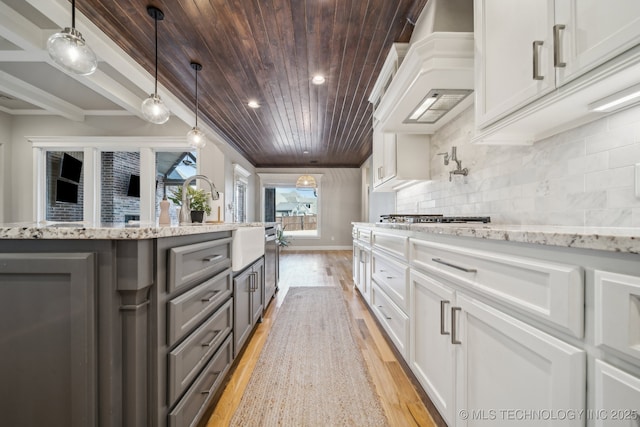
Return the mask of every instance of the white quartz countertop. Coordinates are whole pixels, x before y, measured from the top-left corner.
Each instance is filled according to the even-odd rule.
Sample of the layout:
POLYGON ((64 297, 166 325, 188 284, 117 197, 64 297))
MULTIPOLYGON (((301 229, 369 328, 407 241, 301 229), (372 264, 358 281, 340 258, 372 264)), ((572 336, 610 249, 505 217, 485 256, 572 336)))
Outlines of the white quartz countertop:
POLYGON ((75 239, 90 240, 138 240, 189 235, 223 231, 231 231, 243 227, 263 227, 264 223, 227 223, 163 226, 150 223, 123 224, 125 223, 110 224, 60 223, 45 223, 41 224, 31 223, 15 223, 11 224, 0 224, 0 239, 60 239, 71 240, 75 239))
POLYGON ((478 223, 422 224, 363 223, 352 223, 355 225, 408 231, 422 233, 446 235, 537 244, 577 248, 611 251, 626 253, 640 254, 640 228, 612 227, 591 227, 569 226, 534 225, 482 224, 478 223))

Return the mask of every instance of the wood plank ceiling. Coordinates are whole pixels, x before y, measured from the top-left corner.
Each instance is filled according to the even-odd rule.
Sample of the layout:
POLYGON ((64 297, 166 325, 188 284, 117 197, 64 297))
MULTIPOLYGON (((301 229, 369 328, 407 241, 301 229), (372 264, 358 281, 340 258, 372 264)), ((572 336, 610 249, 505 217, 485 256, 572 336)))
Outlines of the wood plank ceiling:
POLYGON ((151 4, 164 12, 165 19, 158 24, 159 82, 188 105, 194 105, 195 75, 189 64, 192 60, 204 65, 198 76, 199 120, 220 131, 225 139, 257 167, 293 167, 297 166, 358 167, 368 158, 372 149, 372 111, 368 98, 392 43, 409 41, 415 21, 428 0, 122 0, 115 1, 83 0, 76 3, 77 8, 152 74, 154 69, 154 22, 145 9, 151 4), (325 84, 317 86, 310 82, 315 73, 326 76, 325 84), (259 102, 261 108, 253 109, 246 105, 251 99, 259 102))

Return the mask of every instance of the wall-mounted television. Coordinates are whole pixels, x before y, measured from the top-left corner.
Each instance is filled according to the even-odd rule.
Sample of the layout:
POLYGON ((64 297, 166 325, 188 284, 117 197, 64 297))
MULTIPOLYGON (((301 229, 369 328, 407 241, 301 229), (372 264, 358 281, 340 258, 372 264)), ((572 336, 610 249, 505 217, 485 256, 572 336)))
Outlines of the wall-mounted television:
POLYGON ((69 180, 74 182, 79 183, 81 175, 83 162, 68 154, 64 153, 61 161, 60 172, 60 177, 65 178, 69 180))
POLYGON ((68 182, 57 178, 56 185, 56 202, 77 203, 78 201, 78 185, 73 183, 68 182))
POLYGON ((140 197, 140 177, 139 175, 131 174, 130 176, 129 183, 127 191, 127 196, 134 197, 140 197))

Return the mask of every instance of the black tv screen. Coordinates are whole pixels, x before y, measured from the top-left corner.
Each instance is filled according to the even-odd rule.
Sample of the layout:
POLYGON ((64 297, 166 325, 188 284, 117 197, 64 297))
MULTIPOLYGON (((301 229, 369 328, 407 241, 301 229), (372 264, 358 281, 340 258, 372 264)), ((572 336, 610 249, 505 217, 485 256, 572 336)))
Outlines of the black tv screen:
POLYGON ((64 153, 61 163, 60 172, 60 177, 79 183, 81 175, 82 170, 82 166, 83 162, 66 153, 64 153))
POLYGON ((78 185, 71 183, 58 179, 56 183, 56 202, 78 203, 78 185))
POLYGON ((140 197, 140 177, 141 176, 132 174, 130 177, 127 193, 127 196, 134 197, 140 197))

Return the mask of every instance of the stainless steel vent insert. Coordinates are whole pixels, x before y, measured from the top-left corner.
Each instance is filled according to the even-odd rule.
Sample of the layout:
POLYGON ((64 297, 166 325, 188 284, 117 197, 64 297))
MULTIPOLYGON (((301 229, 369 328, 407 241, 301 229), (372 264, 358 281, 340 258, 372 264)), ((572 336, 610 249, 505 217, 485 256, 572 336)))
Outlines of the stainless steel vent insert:
POLYGON ((426 96, 416 107, 403 123, 421 123, 430 124, 435 123, 473 92, 472 90, 456 89, 432 89, 426 96))

